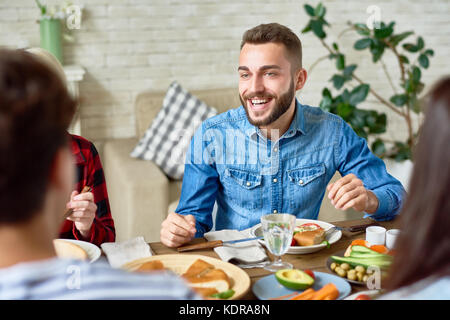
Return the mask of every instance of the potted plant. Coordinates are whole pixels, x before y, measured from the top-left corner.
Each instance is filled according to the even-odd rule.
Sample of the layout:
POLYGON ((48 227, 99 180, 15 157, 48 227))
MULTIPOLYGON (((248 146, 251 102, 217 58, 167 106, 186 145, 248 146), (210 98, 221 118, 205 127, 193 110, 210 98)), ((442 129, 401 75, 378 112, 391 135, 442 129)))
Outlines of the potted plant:
POLYGON ((332 27, 325 19, 326 9, 321 2, 315 8, 307 4, 303 6, 310 19, 301 33, 312 32, 328 52, 326 56, 318 58, 311 66, 310 72, 318 62, 328 58, 334 60, 337 71, 331 76, 330 80, 337 94, 333 95, 331 90, 325 87, 322 92, 322 99, 319 105, 322 109, 341 116, 345 121, 349 123, 358 135, 366 139, 370 137, 372 141, 370 145, 373 152, 387 163, 388 170, 395 176, 407 187, 410 171, 412 167, 412 149, 415 145, 422 120, 420 116, 422 112, 419 95, 424 89, 425 85, 421 80, 422 70, 429 68, 430 59, 434 54, 433 50, 425 47, 424 39, 420 36, 413 42, 404 43, 406 39, 413 35, 413 31, 394 33, 395 22, 386 23, 378 22, 376 26, 369 26, 363 23, 347 22, 348 27, 339 34, 338 39, 346 32, 353 32, 358 36, 352 48, 358 51, 369 50, 373 63, 380 65, 393 92, 390 96, 384 96, 375 90, 357 74, 358 64, 347 64, 345 53, 337 42, 327 43, 327 35, 324 29, 332 27), (357 107, 364 102, 370 93, 379 103, 401 117, 405 122, 407 130, 407 139, 403 141, 397 139, 389 140, 380 136, 386 129, 388 117, 386 113, 357 107), (389 71, 382 59, 384 55, 388 51, 392 53, 399 69, 400 79, 399 84, 395 86, 389 71), (400 168, 404 167, 406 172, 395 173, 396 162, 403 163, 400 168), (418 122, 417 126, 413 125, 414 117, 418 122))
POLYGON ((69 30, 73 28, 79 28, 81 16, 81 10, 79 6, 74 6, 69 2, 65 2, 63 6, 56 5, 50 6, 42 4, 39 0, 34 0, 40 10, 41 17, 38 21, 40 25, 40 44, 42 48, 50 52, 63 64, 63 59, 62 40, 63 38, 68 41, 74 41, 70 34, 69 30), (67 28, 66 24, 62 23, 65 19, 71 18, 71 22, 76 21, 75 26, 72 22, 71 28, 67 28))

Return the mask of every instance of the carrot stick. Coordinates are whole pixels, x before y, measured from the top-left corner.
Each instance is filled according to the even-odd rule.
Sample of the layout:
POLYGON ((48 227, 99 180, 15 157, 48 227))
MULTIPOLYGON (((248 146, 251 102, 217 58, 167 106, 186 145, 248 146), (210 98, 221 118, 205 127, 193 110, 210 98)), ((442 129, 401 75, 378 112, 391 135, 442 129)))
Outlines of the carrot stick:
POLYGON ((282 300, 286 298, 288 298, 292 296, 298 295, 298 292, 295 292, 285 295, 273 298, 268 299, 270 300, 282 300))
POLYGON ((328 297, 328 298, 333 300, 337 298, 339 296, 339 292, 335 285, 333 283, 329 283, 320 289, 321 290, 316 291, 312 299, 313 300, 323 300, 328 297))
POLYGON ((311 300, 311 299, 314 295, 315 294, 315 290, 311 288, 309 288, 300 294, 290 299, 291 300, 311 300))

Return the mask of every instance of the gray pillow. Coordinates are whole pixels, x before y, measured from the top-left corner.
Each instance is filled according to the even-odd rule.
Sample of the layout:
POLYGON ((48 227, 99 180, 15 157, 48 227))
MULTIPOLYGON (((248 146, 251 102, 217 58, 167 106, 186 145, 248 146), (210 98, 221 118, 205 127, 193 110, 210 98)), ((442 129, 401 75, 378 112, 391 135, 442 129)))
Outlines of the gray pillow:
POLYGON ((163 102, 161 109, 139 142, 131 153, 131 157, 152 161, 160 167, 166 175, 173 179, 182 179, 184 171, 185 155, 191 139, 196 129, 204 120, 217 114, 217 110, 207 105, 203 102, 184 89, 175 81, 170 85, 163 102))

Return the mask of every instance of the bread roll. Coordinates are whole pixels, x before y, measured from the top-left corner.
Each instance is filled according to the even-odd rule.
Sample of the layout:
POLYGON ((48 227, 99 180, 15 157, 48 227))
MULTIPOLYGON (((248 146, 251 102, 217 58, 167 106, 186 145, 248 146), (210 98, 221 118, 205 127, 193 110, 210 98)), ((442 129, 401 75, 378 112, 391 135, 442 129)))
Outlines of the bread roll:
POLYGON ((156 270, 163 270, 165 269, 163 263, 159 260, 152 260, 154 261, 149 261, 144 263, 137 268, 136 271, 141 272, 148 272, 156 270))
POLYGON ((88 256, 86 252, 79 246, 78 245, 68 241, 66 241, 62 239, 55 239, 54 238, 53 243, 57 256, 61 258, 67 258, 83 260, 87 260, 88 256))
POLYGON ((315 229, 317 230, 299 232, 294 235, 295 240, 299 246, 309 246, 319 244, 325 240, 325 233, 324 229, 315 229))

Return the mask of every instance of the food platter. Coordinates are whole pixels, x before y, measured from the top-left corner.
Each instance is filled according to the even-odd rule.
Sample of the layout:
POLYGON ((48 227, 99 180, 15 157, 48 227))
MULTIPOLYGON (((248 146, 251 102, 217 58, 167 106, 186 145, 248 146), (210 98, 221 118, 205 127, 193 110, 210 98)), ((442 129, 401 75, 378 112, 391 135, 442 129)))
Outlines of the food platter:
MULTIPOLYGON (((326 244, 316 244, 318 245, 306 246, 292 246, 288 249, 287 254, 306 254, 316 252, 321 250, 327 246, 326 244)), ((322 221, 318 220, 304 219, 296 219, 296 227, 306 223, 315 223, 322 227, 325 231, 335 226, 332 224, 322 221)), ((337 242, 342 237, 342 233, 339 229, 326 236, 326 239, 329 243, 331 245, 337 242)), ((258 224, 251 228, 250 232, 252 237, 264 236, 261 228, 261 224, 258 224)), ((264 244, 264 240, 259 240, 261 244, 265 245, 264 244)))
MULTIPOLYGON (((300 292, 301 294, 302 290, 295 290, 287 288, 279 283, 276 279, 275 275, 271 274, 258 280, 253 286, 252 290, 256 297, 261 300, 269 300, 278 297, 291 294, 295 292, 300 292)), ((351 286, 344 279, 334 275, 328 273, 318 272, 314 272, 315 277, 315 281, 312 287, 314 290, 318 290, 328 283, 333 283, 339 291, 338 300, 343 299, 348 296, 351 292, 351 286)))
MULTIPOLYGON (((366 282, 359 281, 355 280, 349 280, 351 279, 340 277, 343 279, 352 284, 356 285, 365 286, 366 284, 366 282)), ((334 261, 330 258, 332 257, 328 257, 327 262, 326 260, 326 265, 328 269, 331 273, 335 275, 335 272, 331 269, 331 265, 334 261)), ((340 251, 335 254, 332 255, 339 256, 344 256, 344 251, 340 251)))
POLYGON ((215 258, 200 255, 188 254, 167 254, 165 255, 157 255, 132 261, 123 265, 122 268, 129 271, 135 271, 144 263, 151 261, 158 260, 162 262, 165 268, 170 270, 176 274, 180 275, 186 272, 190 265, 198 259, 203 260, 215 266, 215 268, 222 269, 227 274, 231 281, 231 287, 235 292, 231 299, 241 299, 250 288, 250 279, 248 275, 245 271, 234 265, 215 258))

